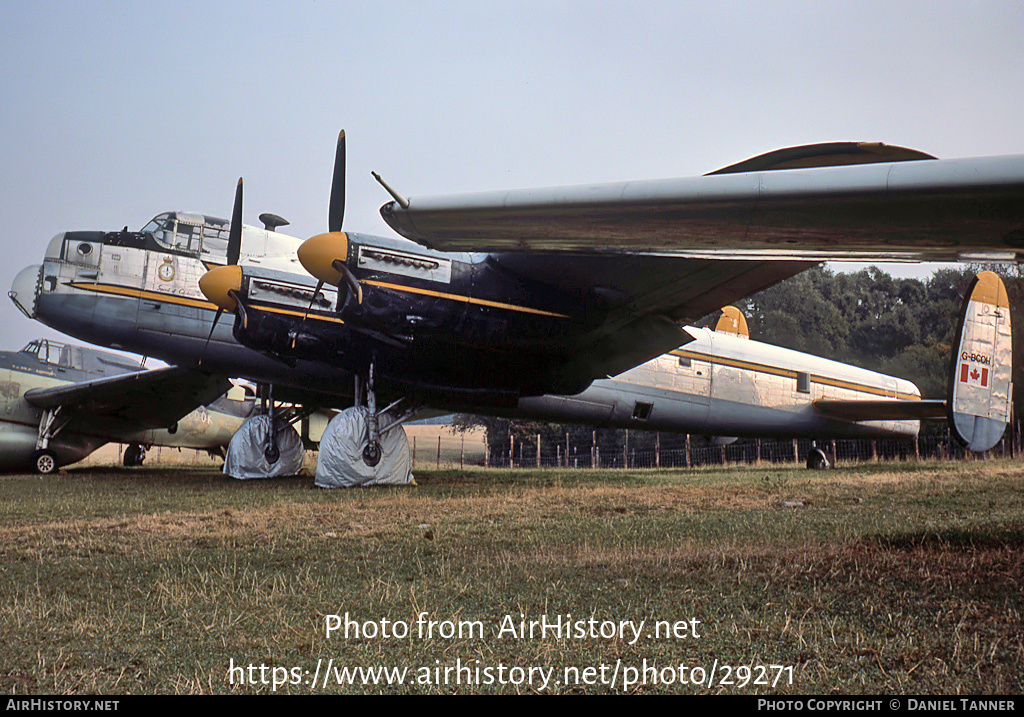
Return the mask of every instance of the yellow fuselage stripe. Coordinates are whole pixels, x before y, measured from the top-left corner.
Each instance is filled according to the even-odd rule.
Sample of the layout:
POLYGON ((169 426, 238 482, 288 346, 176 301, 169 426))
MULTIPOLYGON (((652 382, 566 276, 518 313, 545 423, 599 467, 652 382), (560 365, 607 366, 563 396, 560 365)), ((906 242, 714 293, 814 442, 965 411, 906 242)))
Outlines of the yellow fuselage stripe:
MULTIPOLYGON (((192 298, 115 285, 74 282, 68 284, 74 288, 107 294, 116 295, 150 301, 156 301, 213 311, 217 311, 218 307, 211 302, 192 298)), ((303 311, 278 308, 253 302, 248 305, 255 309, 275 313, 302 317, 306 315, 303 311)), ((310 312, 307 318, 341 324, 345 323, 339 318, 321 315, 310 312)))
MULTIPOLYGON (((363 283, 394 290, 429 296, 476 305, 556 318, 569 318, 568 315, 505 303, 396 284, 374 280, 365 280, 363 283)), ((98 284, 82 282, 70 282, 73 288, 150 300, 160 301, 216 311, 217 306, 208 301, 139 289, 108 284, 98 284)), ((274 308, 260 304, 259 309, 278 313, 302 316, 304 312, 299 312, 274 308)), ((310 318, 343 323, 340 319, 322 316, 310 313, 310 318)))
POLYGON ((494 301, 453 294, 375 280, 363 280, 362 283, 398 291, 402 291, 467 303, 477 305, 557 318, 569 318, 568 315, 494 301))
MULTIPOLYGON (((804 373, 795 370, 778 367, 737 359, 733 359, 710 355, 688 350, 679 349, 669 352, 675 356, 703 361, 716 365, 725 366, 796 379, 799 373, 804 373)), ((891 397, 903 400, 920 400, 920 396, 888 390, 884 388, 859 383, 842 379, 838 379, 811 373, 810 378, 811 382, 839 388, 843 388, 885 397, 891 397)))

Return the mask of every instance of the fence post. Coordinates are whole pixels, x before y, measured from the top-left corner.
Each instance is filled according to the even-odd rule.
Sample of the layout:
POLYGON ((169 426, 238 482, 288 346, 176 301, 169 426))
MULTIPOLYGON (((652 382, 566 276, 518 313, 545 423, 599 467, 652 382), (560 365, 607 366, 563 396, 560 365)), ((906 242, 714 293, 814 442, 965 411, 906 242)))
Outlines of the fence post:
POLYGON ((540 434, 536 434, 536 467, 540 469, 541 461, 540 435, 540 434))
POLYGON ((692 468, 691 451, 691 438, 690 434, 686 434, 685 447, 686 468, 692 468))
POLYGON ((656 441, 655 462, 656 468, 660 468, 660 431, 656 433, 656 441))
POLYGON ((799 463, 798 440, 794 438, 792 441, 793 449, 793 457, 794 463, 799 463))

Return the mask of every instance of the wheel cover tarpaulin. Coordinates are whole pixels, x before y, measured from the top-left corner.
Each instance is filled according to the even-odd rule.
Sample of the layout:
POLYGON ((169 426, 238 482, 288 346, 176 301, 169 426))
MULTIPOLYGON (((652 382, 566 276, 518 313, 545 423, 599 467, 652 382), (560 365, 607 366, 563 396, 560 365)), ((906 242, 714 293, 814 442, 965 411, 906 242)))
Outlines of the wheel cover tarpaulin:
MULTIPOLYGON (((368 409, 364 407, 351 407, 339 413, 330 421, 321 439, 315 482, 317 486, 328 488, 380 485, 401 485, 414 484, 408 440, 402 426, 394 427, 381 436, 382 456, 376 466, 368 466, 361 455, 366 444, 366 432, 368 409)), ((392 418, 385 413, 380 417, 381 425, 386 425, 392 418)))
POLYGON ((241 480, 271 478, 297 475, 302 468, 305 451, 300 437, 295 428, 285 421, 278 419, 277 434, 277 445, 281 456, 273 463, 268 462, 264 453, 267 443, 267 437, 271 429, 271 420, 269 416, 260 414, 247 419, 235 433, 228 445, 223 472, 228 475, 241 480))

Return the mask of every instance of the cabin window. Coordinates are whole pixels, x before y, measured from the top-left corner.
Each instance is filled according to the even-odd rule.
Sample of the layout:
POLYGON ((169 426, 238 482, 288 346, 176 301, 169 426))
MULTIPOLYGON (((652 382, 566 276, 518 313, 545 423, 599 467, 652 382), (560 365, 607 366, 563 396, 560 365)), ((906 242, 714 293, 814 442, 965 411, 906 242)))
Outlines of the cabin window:
POLYGON ((678 359, 678 365, 681 367, 687 367, 687 368, 691 367, 691 359, 687 357, 680 356, 678 359))
POLYGON ((229 231, 229 222, 208 217, 206 217, 206 222, 203 227, 203 237, 201 251, 204 253, 211 253, 226 256, 228 243, 229 231))
POLYGON ((158 243, 168 247, 173 246, 174 228, 174 216, 170 213, 165 213, 159 215, 152 220, 142 229, 142 233, 150 233, 158 243))
POLYGON ((799 372, 797 375, 797 391, 803 393, 810 393, 810 374, 806 372, 799 372))
POLYGON ((636 402, 633 411, 632 418, 636 420, 644 421, 648 420, 654 404, 648 403, 636 402))
POLYGON ((195 252, 200 251, 202 244, 202 227, 196 225, 184 223, 179 220, 176 225, 174 248, 184 251, 195 252))

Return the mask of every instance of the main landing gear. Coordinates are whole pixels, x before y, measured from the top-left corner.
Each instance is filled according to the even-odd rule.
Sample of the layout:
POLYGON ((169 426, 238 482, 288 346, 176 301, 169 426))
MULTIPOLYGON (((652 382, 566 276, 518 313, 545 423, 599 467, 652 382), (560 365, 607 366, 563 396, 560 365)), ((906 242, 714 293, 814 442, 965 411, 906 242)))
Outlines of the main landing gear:
POLYGON ((258 413, 245 420, 231 439, 225 456, 224 473, 238 479, 272 478, 296 475, 301 471, 305 452, 301 438, 286 417, 293 409, 287 405, 282 408, 274 403, 272 386, 260 386, 261 407, 258 413))
POLYGON ((825 452, 820 448, 815 446, 808 452, 806 465, 808 469, 818 470, 819 469, 828 469, 832 467, 825 452))
POLYGON ((382 410, 378 410, 373 362, 365 373, 355 377, 354 406, 339 413, 331 421, 321 438, 315 484, 321 487, 347 487, 388 484, 392 485, 412 483, 411 454, 402 424, 414 416, 420 407, 404 396, 382 410))
POLYGON ((32 456, 32 465, 34 470, 41 475, 47 475, 57 472, 59 465, 56 455, 49 447, 50 441, 60 433, 70 420, 70 416, 65 413, 62 416, 62 406, 44 409, 40 419, 35 451, 32 456))
POLYGON ((123 457, 123 465, 126 467, 134 467, 141 466, 144 461, 146 453, 146 447, 136 443, 131 443, 125 450, 123 457))

